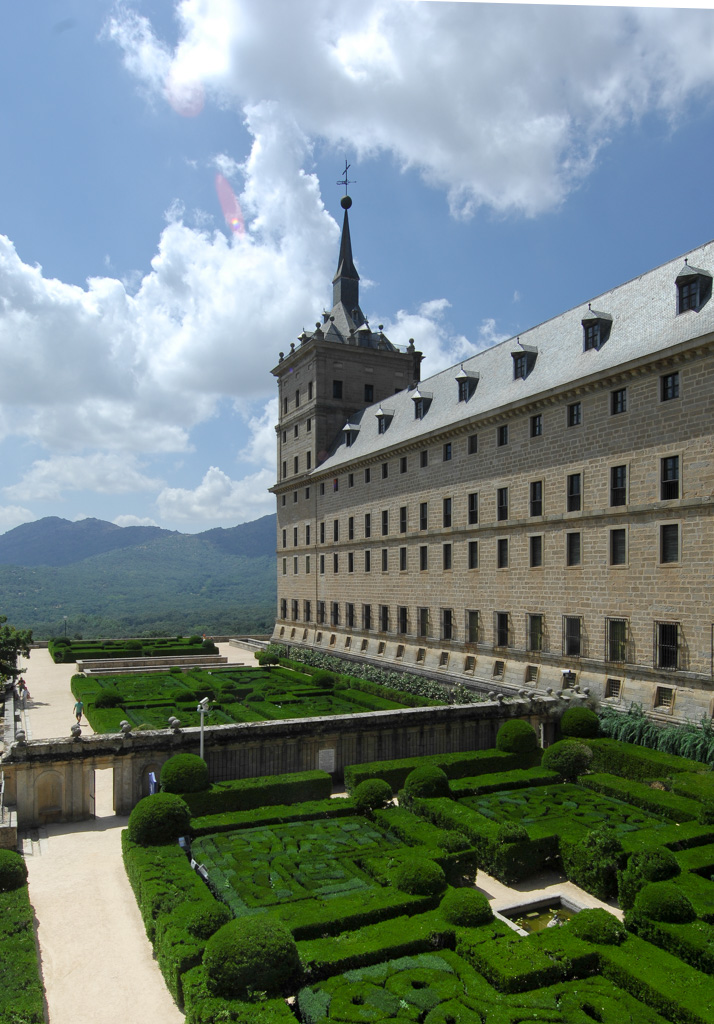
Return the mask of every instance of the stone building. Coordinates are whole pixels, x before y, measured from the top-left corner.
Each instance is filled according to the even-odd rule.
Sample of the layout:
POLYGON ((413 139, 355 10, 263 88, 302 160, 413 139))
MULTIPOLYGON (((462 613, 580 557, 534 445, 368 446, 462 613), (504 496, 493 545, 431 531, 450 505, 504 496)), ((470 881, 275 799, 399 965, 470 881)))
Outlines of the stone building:
POLYGON ((577 686, 613 703, 639 702, 654 714, 696 719, 714 712, 713 660, 714 476, 714 357, 714 241, 421 382, 420 355, 412 343, 402 352, 367 323, 360 309, 345 197, 344 223, 331 312, 284 355, 273 370, 279 384, 278 465, 278 612, 273 639, 505 692, 577 686))

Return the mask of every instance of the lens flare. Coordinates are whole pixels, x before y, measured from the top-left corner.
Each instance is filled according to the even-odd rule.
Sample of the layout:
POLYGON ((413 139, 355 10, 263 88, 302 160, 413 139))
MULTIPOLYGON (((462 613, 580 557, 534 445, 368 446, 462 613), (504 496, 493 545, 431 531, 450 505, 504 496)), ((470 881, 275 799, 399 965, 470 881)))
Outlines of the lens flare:
POLYGON ((200 81, 193 81, 181 80, 170 73, 165 83, 165 96, 171 107, 179 114, 184 117, 196 117, 202 112, 205 102, 205 94, 203 86, 200 81))
POLYGON ((229 182, 220 172, 215 175, 215 185, 218 198, 226 223, 233 232, 240 235, 244 234, 245 230, 244 220, 240 206, 229 182))

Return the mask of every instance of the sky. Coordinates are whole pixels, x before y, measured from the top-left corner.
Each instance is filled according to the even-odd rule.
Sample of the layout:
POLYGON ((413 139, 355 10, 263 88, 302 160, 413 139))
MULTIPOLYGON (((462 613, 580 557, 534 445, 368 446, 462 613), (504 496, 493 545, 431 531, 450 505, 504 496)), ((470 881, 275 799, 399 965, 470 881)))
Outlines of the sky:
POLYGON ((714 10, 614 6, 590 7, 391 0, 46 0, 1 5, 0 39, 0 533, 48 515, 195 532, 247 522, 274 511, 276 383, 270 372, 282 351, 329 306, 339 243, 343 167, 349 161, 350 227, 364 313, 398 345, 416 339, 426 377, 714 238, 714 10))

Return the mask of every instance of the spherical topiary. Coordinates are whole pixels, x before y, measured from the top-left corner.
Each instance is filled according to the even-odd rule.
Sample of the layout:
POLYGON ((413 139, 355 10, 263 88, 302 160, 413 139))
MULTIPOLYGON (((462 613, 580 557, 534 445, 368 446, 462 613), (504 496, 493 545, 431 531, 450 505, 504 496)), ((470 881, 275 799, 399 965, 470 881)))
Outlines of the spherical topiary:
POLYGON ((592 751, 585 745, 569 740, 563 740, 553 744, 544 751, 541 764, 543 768, 557 771, 565 781, 574 780, 588 768, 593 756, 592 751))
POLYGON ((465 927, 473 927, 487 923, 493 919, 493 914, 487 898, 482 892, 471 888, 450 888, 441 900, 440 909, 442 916, 448 923, 465 927))
POLYGON ((633 907, 637 894, 647 882, 663 881, 676 876, 681 870, 673 853, 664 846, 635 853, 630 857, 626 867, 618 873, 618 898, 622 908, 628 910, 633 907))
POLYGON ((561 718, 560 727, 563 736, 586 738, 593 738, 598 735, 599 727, 599 721, 595 712, 586 707, 573 707, 567 709, 561 718))
POLYGON ((128 822, 129 840, 144 846, 165 844, 176 841, 178 837, 186 834, 190 827, 190 811, 184 800, 179 795, 168 793, 160 793, 143 798, 132 810, 128 822))
POLYGON ((653 920, 672 923, 686 923, 695 919, 696 915, 690 900, 676 885, 666 881, 647 883, 636 896, 634 906, 635 912, 653 920))
POLYGON ((497 749, 504 752, 524 755, 533 753, 538 747, 538 739, 534 729, 529 723, 519 719, 513 719, 504 723, 500 728, 496 737, 496 745, 497 749))
POLYGON ((408 798, 431 798, 449 796, 450 790, 448 778, 443 770, 435 765, 426 764, 413 769, 405 779, 404 792, 408 798))
POLYGON ((397 888, 412 895, 432 896, 444 891, 446 887, 446 878, 443 870, 435 861, 419 858, 414 858, 405 861, 398 865, 393 874, 393 882, 397 888))
POLYGON ((187 793, 196 792, 207 789, 210 785, 208 769, 205 761, 197 755, 189 753, 181 753, 169 758, 162 767, 160 775, 161 788, 164 793, 187 793))
POLYGON ((570 926, 572 931, 577 937, 590 942, 609 945, 619 945, 626 937, 627 933, 625 928, 621 922, 606 910, 599 908, 581 910, 572 920, 570 926))
POLYGON ((232 918, 231 912, 225 904, 215 901, 211 903, 200 903, 187 923, 187 931, 193 936, 202 940, 207 940, 221 927, 229 922, 232 918))
POLYGON ((0 849, 0 892, 5 892, 17 889, 24 885, 27 880, 27 866, 22 856, 13 850, 0 849))
POLYGON ((215 995, 229 998, 244 997, 250 990, 277 994, 296 981, 300 966, 298 951, 295 941, 285 924, 262 916, 243 917, 225 924, 208 940, 203 959, 209 990, 215 995))
POLYGON ((389 784, 381 779, 374 778, 365 780, 356 787, 353 795, 356 809, 360 813, 370 813, 374 810, 384 808, 392 799, 392 790, 389 784))
POLYGON ((527 831, 524 826, 516 822, 505 822, 498 826, 496 835, 497 841, 502 844, 507 844, 523 842, 527 842, 529 838, 527 831))

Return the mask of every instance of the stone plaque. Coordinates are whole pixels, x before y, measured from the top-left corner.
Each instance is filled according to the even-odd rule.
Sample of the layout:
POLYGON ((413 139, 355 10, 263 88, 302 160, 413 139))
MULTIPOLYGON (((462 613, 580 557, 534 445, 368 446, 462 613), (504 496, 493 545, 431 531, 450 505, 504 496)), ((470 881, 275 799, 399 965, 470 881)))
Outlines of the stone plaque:
POLYGON ((335 770, 335 748, 324 748, 319 750, 318 759, 318 769, 332 774, 335 770))

